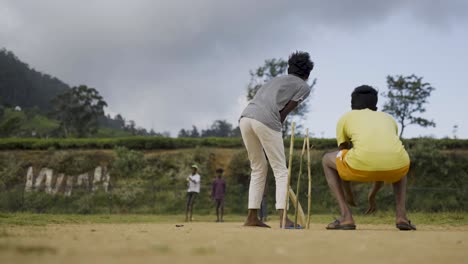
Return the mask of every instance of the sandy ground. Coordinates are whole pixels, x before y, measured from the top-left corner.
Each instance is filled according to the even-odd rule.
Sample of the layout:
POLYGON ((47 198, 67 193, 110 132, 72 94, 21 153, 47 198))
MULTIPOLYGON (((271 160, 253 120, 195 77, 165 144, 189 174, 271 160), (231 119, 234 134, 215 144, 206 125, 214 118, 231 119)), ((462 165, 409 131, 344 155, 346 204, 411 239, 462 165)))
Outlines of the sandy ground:
POLYGON ((399 232, 391 225, 360 225, 356 231, 326 231, 323 224, 312 225, 310 230, 281 230, 277 228, 267 229, 245 228, 239 223, 190 223, 178 228, 173 224, 155 223, 157 224, 75 224, 36 226, 6 226, 0 237, 0 263, 160 263, 239 263, 243 264, 254 263, 385 263, 468 263, 468 226, 451 227, 435 226, 418 226, 419 230, 414 232, 399 232))

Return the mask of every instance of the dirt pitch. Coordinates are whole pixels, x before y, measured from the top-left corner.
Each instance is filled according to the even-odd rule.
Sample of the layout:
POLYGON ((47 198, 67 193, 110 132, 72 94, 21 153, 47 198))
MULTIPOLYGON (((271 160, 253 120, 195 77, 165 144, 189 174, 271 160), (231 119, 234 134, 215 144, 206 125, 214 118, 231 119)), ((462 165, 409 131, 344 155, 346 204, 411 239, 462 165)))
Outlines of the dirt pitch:
POLYGON ((8 226, 0 237, 0 263, 160 263, 188 263, 192 264, 205 263, 269 263, 361 263, 468 263, 468 226, 448 227, 420 225, 417 232, 400 232, 390 225, 359 225, 357 231, 326 231, 323 224, 312 225, 310 230, 280 230, 279 228, 263 229, 241 227, 241 223, 192 223, 179 227, 167 223, 145 224, 70 224, 35 226, 8 226))

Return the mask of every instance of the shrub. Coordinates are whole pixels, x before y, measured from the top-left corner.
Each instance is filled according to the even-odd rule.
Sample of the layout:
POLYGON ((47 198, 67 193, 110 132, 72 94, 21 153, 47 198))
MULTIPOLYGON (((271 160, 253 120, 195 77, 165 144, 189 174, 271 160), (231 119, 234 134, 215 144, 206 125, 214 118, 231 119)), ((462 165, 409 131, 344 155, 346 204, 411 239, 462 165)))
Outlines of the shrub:
POLYGON ((18 175, 26 174, 23 166, 23 161, 19 159, 16 155, 7 155, 0 159, 0 190, 9 188, 20 183, 20 179, 16 176, 18 175))
POLYGON ((126 178, 135 178, 140 177, 142 173, 145 166, 145 161, 143 153, 125 148, 126 147, 118 147, 114 149, 116 158, 112 164, 112 169, 111 171, 114 176, 126 178))
MULTIPOLYGON (((134 136, 136 137, 108 138, 81 138, 77 139, 73 138, 62 139, 58 138, 48 139, 24 138, 2 138, 0 141, 0 150, 45 150, 52 148, 57 150, 76 149, 112 149, 118 147, 125 147, 129 149, 143 150, 166 149, 174 149, 204 147, 233 148, 239 148, 243 146, 242 138, 174 138, 134 136)), ((416 138, 414 139, 407 139, 403 142, 410 148, 419 143, 432 146, 439 149, 468 149, 468 140, 464 139, 448 139, 416 138)), ((315 150, 337 149, 336 139, 311 138, 311 144, 315 150)), ((295 148, 298 149, 302 148, 303 138, 296 138, 295 143, 295 148)), ((284 145, 289 148, 290 140, 285 138, 284 145)))
MULTIPOLYGON (((187 183, 185 179, 191 170, 189 165, 198 163, 202 180, 202 189, 195 206, 196 214, 214 213, 213 204, 209 197, 215 168, 221 165, 225 166, 227 187, 225 213, 246 213, 250 171, 250 164, 245 150, 222 152, 223 161, 217 155, 221 152, 204 146, 180 151, 144 153, 140 151, 117 147, 113 155, 102 151, 45 151, 40 153, 24 151, 0 153, 0 175, 4 187, 0 190, 0 211, 20 211, 59 213, 101 213, 114 212, 175 214, 184 213, 185 207, 187 183), (72 196, 54 195, 36 192, 24 193, 24 184, 25 168, 33 163, 35 167, 50 166, 55 170, 73 175, 95 167, 103 161, 111 163, 111 186, 109 194, 101 189, 94 193, 87 190, 74 189, 72 196), (227 153, 233 157, 228 160, 224 159, 227 153), (10 178, 11 174, 18 177, 10 178)), ((408 149, 412 161, 408 184, 408 208, 412 211, 467 211, 468 158, 465 151, 441 151, 427 143, 432 141, 421 140, 412 142, 408 149)), ((322 169, 321 158, 325 150, 315 150, 311 152, 312 186, 312 213, 338 213, 338 207, 328 188, 322 169)), ((394 210, 394 198, 391 186, 387 184, 377 196, 378 210, 394 210)), ((357 212, 365 212, 367 205, 367 193, 371 184, 354 184, 358 207, 353 210, 357 212)), ((267 178, 268 194, 267 198, 270 214, 275 214, 275 181, 273 173, 270 169, 267 178)), ((306 159, 304 159, 300 195, 301 203, 305 210, 307 205, 307 180, 306 159)), ((299 170, 300 158, 298 149, 293 155, 293 172, 292 185, 294 189, 299 170)))

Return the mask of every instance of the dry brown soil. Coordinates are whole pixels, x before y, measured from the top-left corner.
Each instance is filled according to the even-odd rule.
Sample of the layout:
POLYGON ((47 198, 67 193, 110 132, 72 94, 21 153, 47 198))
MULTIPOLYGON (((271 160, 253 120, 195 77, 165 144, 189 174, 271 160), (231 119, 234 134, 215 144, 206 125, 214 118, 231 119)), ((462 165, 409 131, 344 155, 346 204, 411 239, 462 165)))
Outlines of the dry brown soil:
POLYGON ((449 227, 445 226, 418 226, 420 230, 413 232, 401 232, 388 225, 360 225, 356 231, 326 231, 323 224, 312 225, 310 230, 282 230, 278 228, 262 229, 241 227, 241 223, 181 223, 184 227, 176 227, 175 223, 157 223, 155 224, 71 224, 36 226, 7 226, 0 237, 0 263, 188 263, 192 264, 205 263, 296 263, 456 263, 468 263, 468 226, 449 227))

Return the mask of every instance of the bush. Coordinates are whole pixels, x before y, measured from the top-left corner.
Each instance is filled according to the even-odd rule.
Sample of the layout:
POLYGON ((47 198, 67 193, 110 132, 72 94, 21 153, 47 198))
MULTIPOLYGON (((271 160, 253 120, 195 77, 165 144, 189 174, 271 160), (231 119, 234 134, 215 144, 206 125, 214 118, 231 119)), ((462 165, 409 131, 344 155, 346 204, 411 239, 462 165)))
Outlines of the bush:
POLYGON ((24 187, 19 185, 18 186, 12 187, 8 189, 4 189, 0 191, 0 211, 12 212, 21 211, 23 208, 23 193, 24 187))
MULTIPOLYGON (((202 178, 202 189, 195 206, 195 214, 206 214, 214 212, 214 207, 210 197, 211 185, 217 166, 224 166, 227 189, 225 209, 226 213, 246 213, 250 171, 250 166, 246 151, 242 149, 237 151, 221 151, 206 147, 197 147, 180 151, 146 153, 125 148, 116 148, 114 154, 101 151, 46 151, 38 153, 25 151, 0 153, 0 176, 4 183, 0 191, 0 211, 20 211, 58 213, 143 213, 176 214, 184 213, 185 208, 187 183, 185 179, 191 170, 190 165, 194 163, 198 164, 202 178), (35 169, 41 166, 49 166, 57 171, 73 175, 95 167, 103 161, 111 163, 111 186, 109 194, 101 190, 94 193, 87 190, 74 189, 72 196, 51 195, 40 192, 24 193, 24 178, 26 169, 34 158, 35 169), (18 176, 10 179, 11 174, 18 176)), ((414 141, 408 148, 412 163, 408 179, 408 210, 429 212, 444 211, 467 211, 468 158, 465 151, 441 151, 428 144, 431 140, 414 141)), ((323 173, 321 158, 325 150, 315 150, 311 152, 312 186, 312 213, 331 213, 338 214, 338 207, 330 192, 323 173)), ((394 198, 391 186, 387 184, 377 196, 378 210, 394 210, 394 198)), ((363 213, 367 208, 367 194, 371 184, 354 184, 358 207, 352 210, 363 213)), ((270 214, 275 214, 275 181, 273 173, 270 169, 267 178, 268 194, 267 198, 270 214)), ((307 180, 306 159, 304 159, 300 200, 305 210, 307 206, 307 180)), ((295 190, 300 161, 299 150, 295 150, 293 158, 293 172, 292 185, 295 190)))
POLYGON ((112 167, 111 171, 114 176, 126 178, 135 178, 140 177, 142 173, 145 166, 145 161, 143 153, 125 148, 126 147, 118 147, 114 149, 116 158, 112 164, 112 167))
POLYGON ((20 183, 20 179, 16 176, 20 175, 25 174, 24 166, 23 161, 19 159, 16 155, 7 155, 0 158, 0 190, 8 189, 20 183))
MULTIPOLYGON (((62 139, 58 138, 50 139, 22 138, 4 138, 0 140, 0 150, 45 150, 52 148, 56 150, 79 149, 112 149, 118 147, 125 147, 129 149, 143 150, 166 149, 177 149, 203 147, 234 148, 239 148, 243 146, 242 138, 180 138, 148 137, 137 136, 133 137, 113 138, 84 138, 76 139, 72 138, 62 139)), ((417 138, 403 140, 406 146, 410 148, 418 144, 422 144, 439 149, 468 149, 468 140, 464 139, 446 139, 417 138)), ((311 138, 311 144, 313 148, 318 150, 337 149, 336 139, 311 138)), ((296 138, 295 143, 295 149, 302 149, 303 138, 296 138)), ((285 138, 284 142, 285 146, 289 148, 290 140, 285 138)))

